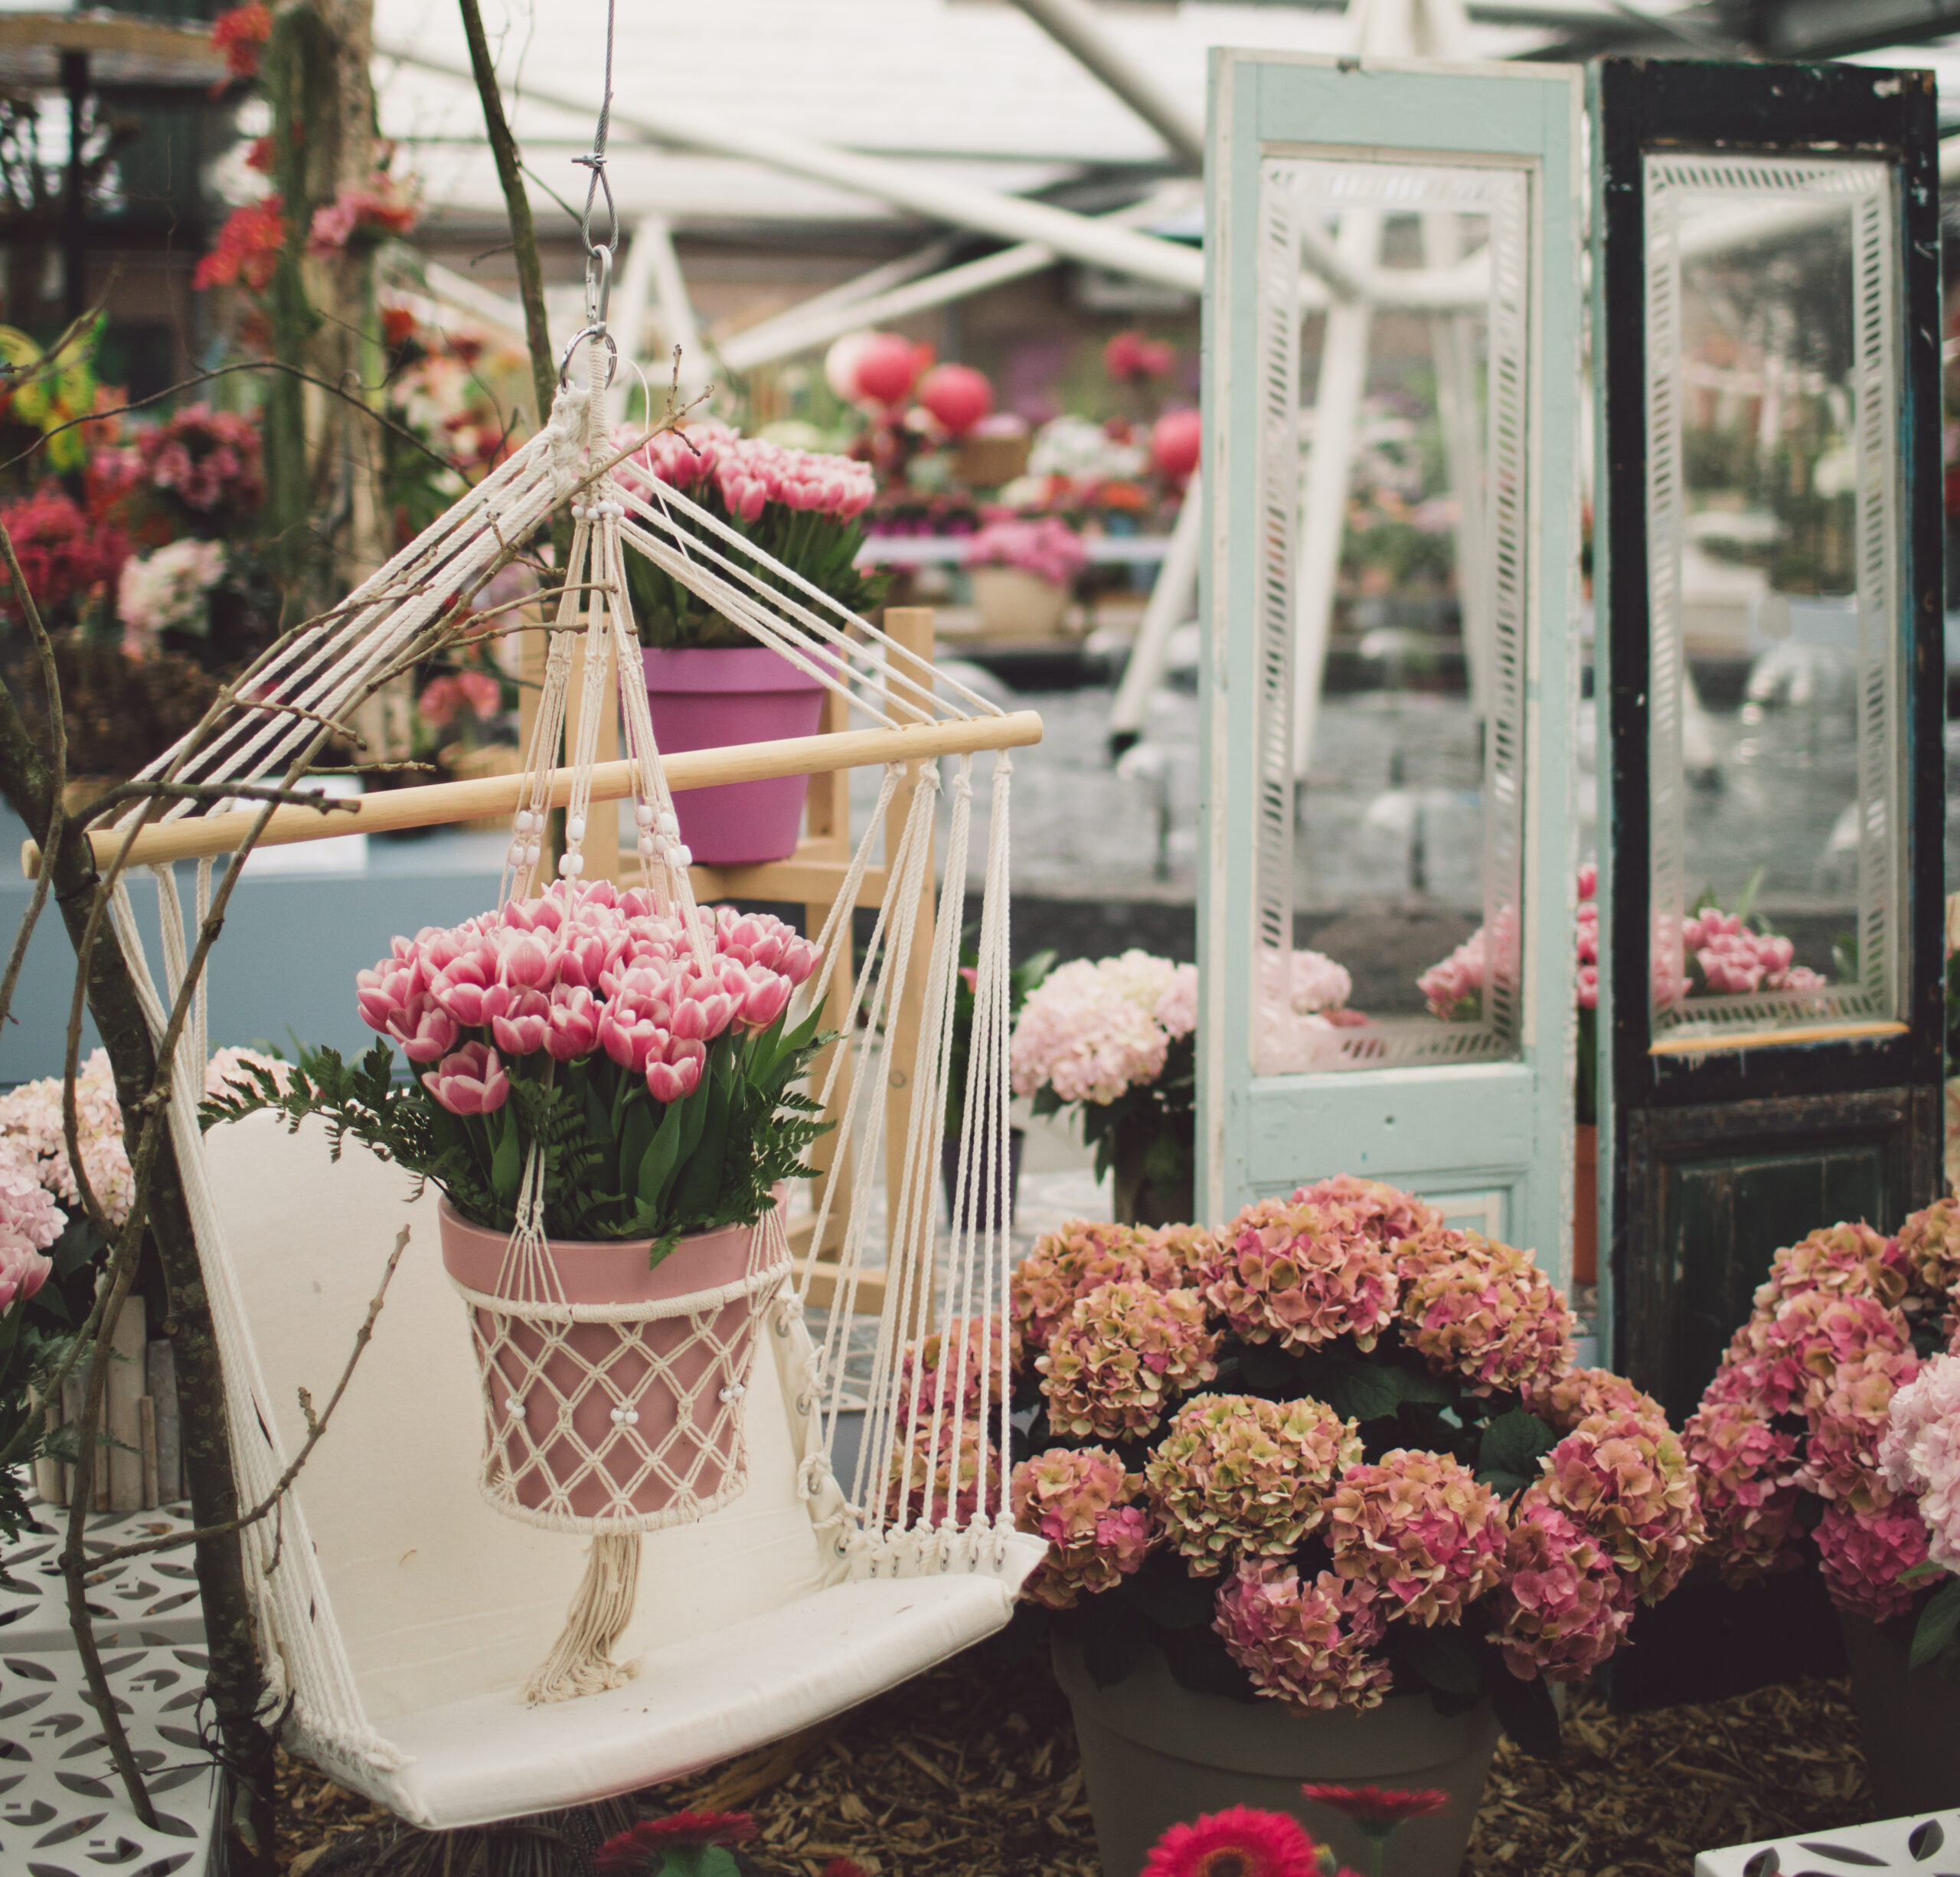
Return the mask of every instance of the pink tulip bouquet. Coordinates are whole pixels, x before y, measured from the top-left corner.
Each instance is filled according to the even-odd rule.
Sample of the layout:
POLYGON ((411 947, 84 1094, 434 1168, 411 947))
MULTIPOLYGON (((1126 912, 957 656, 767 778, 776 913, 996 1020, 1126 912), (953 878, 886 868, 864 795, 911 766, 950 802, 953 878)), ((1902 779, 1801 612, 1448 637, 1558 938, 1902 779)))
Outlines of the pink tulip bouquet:
POLYGON ((1739 1586, 1776 1572, 1817 1565, 1839 1611, 1880 1624, 1907 1615, 1922 1603, 1932 1562, 1943 1565, 1956 1532, 1952 1508, 1955 1473, 1939 1427, 1954 1396, 1952 1369, 1942 1360, 1960 1330, 1960 1201, 1946 1198, 1907 1219, 1893 1238, 1861 1224, 1838 1223, 1776 1253, 1749 1319, 1736 1333, 1684 1436, 1701 1477, 1710 1557, 1726 1582, 1739 1586))
POLYGON ((331 1049, 307 1053, 285 1087, 258 1074, 254 1087, 207 1102, 207 1119, 228 1119, 260 1108, 328 1120, 336 1153, 345 1134, 438 1185, 469 1221, 504 1232, 513 1229, 524 1164, 534 1145, 542 1156, 545 1232, 567 1239, 652 1238, 656 1262, 682 1235, 760 1218, 779 1180, 809 1175, 802 1155, 822 1131, 815 1104, 793 1086, 821 1045, 815 1015, 792 1026, 787 1012, 792 992, 817 969, 820 950, 773 916, 704 910, 704 963, 678 918, 658 912, 648 893, 570 881, 457 927, 394 940, 390 954, 356 980, 360 1015, 383 1039, 351 1069, 331 1049), (394 1080, 393 1049, 407 1059, 408 1080, 394 1080))
MULTIPOLYGON (((1655 1401, 1610 1372, 1574 1368, 1570 1313, 1527 1254, 1445 1223, 1422 1201, 1379 1183, 1341 1176, 1247 1207, 1223 1228, 1133 1228, 1076 1221, 1040 1239, 1011 1277, 1008 1326, 1017 1418, 1027 1418, 1031 1455, 1012 1470, 1010 1496, 1019 1525, 1051 1547, 1023 1593, 1106 1686, 1154 1646, 1187 1687, 1272 1700, 1297 1713, 1370 1710, 1391 1695, 1426 1691, 1447 1709, 1489 1696, 1505 1726, 1531 1751, 1555 1751, 1557 1725, 1544 1682, 1583 1680, 1625 1640, 1636 1604, 1664 1597, 1687 1571, 1703 1539, 1696 1483, 1681 1442, 1655 1401)), ((952 1325, 921 1353, 913 1444, 893 1463, 943 1496, 969 1475, 998 1476, 986 1440, 968 1451, 982 1401, 974 1326, 952 1325)))
MULTIPOLYGON (((845 607, 862 613, 879 603, 884 584, 855 564, 865 536, 861 518, 877 490, 870 466, 841 456, 812 453, 742 436, 711 419, 652 433, 614 472, 626 485, 656 502, 661 488, 675 489, 845 607)), ((720 618, 706 602, 636 554, 628 557, 629 585, 642 641, 662 649, 751 646, 756 642, 740 628, 720 618)), ((739 551, 716 535, 707 544, 739 558, 739 551)), ((614 440, 619 449, 632 445, 635 433, 623 431, 614 440)))

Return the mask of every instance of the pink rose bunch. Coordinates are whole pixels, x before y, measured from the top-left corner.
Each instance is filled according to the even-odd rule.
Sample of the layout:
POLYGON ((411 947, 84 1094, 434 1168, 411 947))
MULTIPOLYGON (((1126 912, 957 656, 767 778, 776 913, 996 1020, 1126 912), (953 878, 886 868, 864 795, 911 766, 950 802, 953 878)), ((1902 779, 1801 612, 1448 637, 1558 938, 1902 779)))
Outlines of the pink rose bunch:
POLYGON ((1223 1254, 1199 1274, 1204 1297, 1236 1333, 1250 1342, 1277 1340, 1282 1349, 1317 1348, 1339 1336, 1352 1335, 1359 1349, 1369 1351, 1395 1316, 1399 1283, 1391 1261, 1343 1208, 1272 1199, 1245 1207, 1227 1229, 1223 1254))
POLYGON ((1034 1366, 1042 1375, 1050 1421, 1059 1432, 1100 1440, 1122 1440, 1148 1434, 1158 1424, 1169 1397, 1191 1391, 1216 1376, 1218 1334, 1207 1326, 1203 1300, 1195 1290, 1161 1292, 1145 1280, 1137 1280, 1106 1283, 1078 1300, 1053 1333, 1034 1366))
POLYGON ((1106 1448, 1091 1447, 1049 1451, 1022 1462, 1014 1470, 1010 1487, 1016 1529, 1045 1538, 1050 1550, 1023 1588, 1029 1600, 1057 1610, 1074 1606, 1083 1594, 1106 1591, 1142 1567, 1152 1545, 1149 1515, 1133 1503, 1142 1483, 1138 1476, 1126 1473, 1119 1457, 1106 1448))
POLYGON ((1003 518, 989 521, 969 538, 963 555, 967 567, 999 567, 1021 570, 1053 587, 1068 587, 1087 564, 1087 551, 1076 531, 1057 517, 1050 515, 1034 519, 1003 518))
POLYGON ((390 956, 357 976, 357 999, 363 1022, 394 1041, 412 1063, 429 1065, 421 1079, 439 1105, 462 1116, 494 1113, 509 1097, 507 1063, 541 1053, 563 1063, 603 1051, 619 1067, 644 1078, 649 1095, 662 1104, 685 1099, 698 1087, 708 1045, 724 1032, 761 1029, 773 1023, 820 962, 819 950, 769 915, 719 911, 713 924, 710 963, 704 972, 677 917, 661 914, 644 888, 619 891, 604 881, 558 884, 544 894, 445 930, 426 927, 413 940, 396 938, 390 956))
POLYGON ((220 511, 236 511, 241 516, 256 511, 264 497, 260 432, 254 419, 198 404, 180 410, 163 423, 139 433, 136 443, 144 476, 154 489, 165 491, 200 515, 216 518, 220 511))
POLYGON ((1474 1232, 1442 1234, 1455 1254, 1432 1257, 1409 1278, 1402 1307, 1406 1342, 1438 1365, 1466 1375, 1478 1392, 1528 1388, 1542 1378, 1570 1367, 1573 1357, 1573 1319, 1562 1294, 1539 1272, 1528 1254, 1474 1232))
POLYGON ((1379 1463, 1351 1466, 1342 1475, 1328 1500, 1329 1536, 1338 1576, 1362 1581, 1389 1603, 1390 1612, 1426 1627, 1455 1620, 1467 1606, 1495 1586, 1501 1576, 1508 1538, 1501 1502, 1462 1464, 1448 1457, 1399 1448, 1386 1454, 1379 1463))
MULTIPOLYGON (((793 512, 816 513, 849 522, 860 515, 876 494, 876 476, 870 465, 843 456, 808 452, 739 435, 724 424, 710 420, 648 434, 639 450, 618 466, 616 474, 642 487, 654 481, 686 492, 711 481, 730 518, 752 525, 760 518, 766 505, 774 502, 793 512)), ((632 433, 621 433, 616 446, 625 447, 634 440, 632 433)))
POLYGON ((495 715, 501 707, 502 692, 498 679, 486 670, 472 669, 438 675, 424 687, 416 703, 418 713, 430 728, 439 731, 449 728, 461 711, 467 710, 482 721, 495 715))
POLYGON ((1387 1660, 1372 1653, 1384 1633, 1387 1621, 1368 1586, 1324 1570, 1310 1583, 1290 1564, 1264 1558, 1243 1562, 1218 1594, 1214 1626, 1234 1661, 1245 1669, 1259 1692, 1301 1715, 1344 1709, 1360 1714, 1379 1705, 1393 1689, 1393 1673, 1387 1660))
POLYGON ((1031 1097, 1045 1086, 1062 1102, 1112 1103, 1132 1087, 1153 1083, 1163 1073, 1171 1042, 1192 1033, 1197 1021, 1197 970, 1133 950, 1113 959, 1073 960, 1054 970, 1028 996, 1015 1025, 1010 1049, 1011 1074, 1015 1093, 1031 1097))

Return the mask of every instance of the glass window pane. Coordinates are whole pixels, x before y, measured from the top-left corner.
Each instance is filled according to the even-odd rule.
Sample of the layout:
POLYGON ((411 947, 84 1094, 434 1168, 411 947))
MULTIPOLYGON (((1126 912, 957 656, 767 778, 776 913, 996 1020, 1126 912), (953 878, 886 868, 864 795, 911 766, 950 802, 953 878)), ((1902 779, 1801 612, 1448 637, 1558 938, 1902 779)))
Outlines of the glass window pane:
POLYGON ((1671 1049, 1709 1035, 1896 1019, 1901 871, 1893 476, 1896 390, 1891 348, 1893 214, 1888 168, 1864 161, 1668 155, 1647 158, 1648 415, 1655 1035, 1671 1049))
POLYGON ((1260 807, 1253 1064, 1264 1074, 1505 1058, 1517 1055, 1522 804, 1527 178, 1522 170, 1357 160, 1274 159, 1266 165, 1261 314, 1260 807), (1315 286, 1295 292, 1303 259, 1341 280, 1404 273, 1422 285, 1363 298, 1315 286))

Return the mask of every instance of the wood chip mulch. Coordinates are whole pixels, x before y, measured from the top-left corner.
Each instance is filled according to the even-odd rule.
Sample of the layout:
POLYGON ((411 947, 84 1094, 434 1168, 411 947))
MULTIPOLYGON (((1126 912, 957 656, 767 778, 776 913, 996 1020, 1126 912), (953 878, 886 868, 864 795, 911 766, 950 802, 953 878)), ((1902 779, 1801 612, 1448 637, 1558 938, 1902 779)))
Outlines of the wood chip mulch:
MULTIPOLYGON (((1066 1702, 1040 1662, 962 1660, 944 1666, 826 1725, 701 1774, 637 1795, 632 1804, 647 1817, 684 1809, 750 1810, 760 1826, 753 1866, 766 1877, 818 1877, 830 1858, 852 1857, 871 1877, 1102 1877, 1066 1702)), ((1561 1762, 1546 1766, 1501 1745, 1464 1869, 1465 1875, 1576 1873, 1576 1877, 1689 1877, 1698 1849, 1859 1822, 1872 1816, 1854 1722, 1842 1683, 1813 1681, 1708 1704, 1616 1717, 1590 1693, 1570 1704, 1561 1762)), ((384 1814, 296 1761, 284 1763, 279 1862, 287 1877, 364 1877, 361 1848, 387 1837, 384 1814)), ((459 1843, 452 1869, 481 1864, 459 1843)))

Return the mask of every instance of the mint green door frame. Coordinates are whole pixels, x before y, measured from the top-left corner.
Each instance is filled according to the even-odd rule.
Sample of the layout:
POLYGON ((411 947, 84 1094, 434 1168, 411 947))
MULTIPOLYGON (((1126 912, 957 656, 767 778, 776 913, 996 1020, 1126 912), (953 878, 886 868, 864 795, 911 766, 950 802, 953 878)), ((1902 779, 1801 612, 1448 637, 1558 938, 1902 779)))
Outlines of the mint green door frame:
POLYGON ((1530 64, 1437 65, 1220 49, 1211 57, 1204 317, 1205 539, 1199 613, 1210 629, 1200 679, 1203 798, 1198 915, 1202 993, 1198 1061, 1197 1189, 1202 1216, 1220 1221, 1245 1202, 1338 1171, 1383 1179, 1440 1201, 1451 1216, 1536 1251, 1540 1266, 1561 1282, 1569 1270, 1573 1159, 1576 646, 1581 613, 1578 445, 1582 330, 1583 77, 1578 69, 1530 64), (1524 911, 1516 1042, 1501 1059, 1261 1075, 1254 983, 1262 877, 1257 851, 1263 806, 1276 826, 1276 790, 1261 768, 1261 688, 1276 682, 1261 665, 1259 611, 1276 590, 1276 557, 1298 553, 1296 515, 1287 526, 1261 473, 1263 427, 1285 394, 1263 382, 1272 355, 1262 352, 1263 178, 1283 159, 1356 159, 1521 171, 1528 183, 1528 283, 1524 358, 1524 508, 1516 688, 1522 818, 1515 875, 1524 911))

